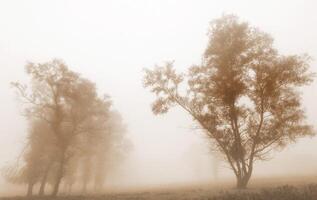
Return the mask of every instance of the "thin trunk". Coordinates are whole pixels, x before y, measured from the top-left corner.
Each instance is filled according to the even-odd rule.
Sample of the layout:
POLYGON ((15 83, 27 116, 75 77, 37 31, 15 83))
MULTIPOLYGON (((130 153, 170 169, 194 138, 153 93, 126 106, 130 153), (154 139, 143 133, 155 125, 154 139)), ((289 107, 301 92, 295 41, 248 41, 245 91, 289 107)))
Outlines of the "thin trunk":
POLYGON ((94 191, 96 192, 100 192, 103 187, 103 181, 99 181, 101 182, 95 182, 94 185, 94 191))
POLYGON ((84 195, 87 191, 87 183, 86 181, 83 183, 82 192, 84 195))
POLYGON ((39 192, 39 196, 44 196, 45 194, 45 188, 47 180, 47 176, 45 174, 43 178, 42 178, 40 187, 39 192))
POLYGON ((29 182, 28 184, 27 195, 29 197, 33 195, 33 189, 34 183, 33 182, 29 182))
POLYGON ((68 186, 68 192, 67 190, 68 194, 71 194, 72 190, 72 188, 73 184, 71 182, 68 186))
POLYGON ((39 192, 39 196, 43 196, 45 193, 45 187, 47 182, 47 178, 51 167, 51 163, 49 163, 46 169, 42 178, 40 187, 39 192))
POLYGON ((65 157, 65 152, 67 151, 63 150, 62 153, 60 162, 59 167, 57 172, 56 181, 53 187, 53 191, 51 195, 51 196, 55 197, 58 193, 60 184, 64 174, 65 157))

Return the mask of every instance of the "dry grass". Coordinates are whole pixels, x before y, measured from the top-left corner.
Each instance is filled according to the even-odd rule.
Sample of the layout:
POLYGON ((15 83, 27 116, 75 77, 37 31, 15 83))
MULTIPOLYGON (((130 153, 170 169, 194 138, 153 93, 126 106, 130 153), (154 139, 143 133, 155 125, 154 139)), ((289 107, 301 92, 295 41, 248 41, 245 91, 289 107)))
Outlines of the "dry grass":
POLYGON ((262 189, 257 191, 240 191, 232 192, 228 191, 220 193, 215 196, 210 198, 210 200, 317 200, 317 184, 312 184, 310 185, 302 186, 298 187, 287 185, 275 188, 266 189, 262 189))
POLYGON ((116 193, 104 195, 78 196, 61 196, 56 198, 44 197, 33 197, 31 198, 19 197, 1 198, 4 200, 40 200, 44 199, 61 200, 317 200, 317 184, 309 184, 311 185, 299 186, 293 186, 287 185, 273 188, 255 189, 246 190, 242 191, 230 189, 219 191, 213 191, 202 189, 180 190, 160 191, 150 192, 146 192, 120 193, 116 193))

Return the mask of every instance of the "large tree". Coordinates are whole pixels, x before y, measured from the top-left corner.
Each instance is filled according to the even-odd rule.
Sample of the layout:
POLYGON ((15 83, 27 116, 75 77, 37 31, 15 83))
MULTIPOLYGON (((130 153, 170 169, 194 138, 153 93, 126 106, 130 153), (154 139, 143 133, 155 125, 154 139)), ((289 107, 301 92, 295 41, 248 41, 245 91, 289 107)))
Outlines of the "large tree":
POLYGON ((280 55, 273 45, 273 39, 267 34, 240 21, 235 15, 225 15, 211 23, 209 34, 209 41, 202 60, 201 64, 190 67, 187 73, 177 74, 173 66, 173 62, 169 62, 164 66, 156 66, 153 70, 145 69, 144 86, 150 88, 151 92, 155 94, 157 98, 152 107, 154 114, 166 113, 172 106, 178 105, 188 112, 203 129, 215 148, 221 153, 230 166, 236 176, 238 188, 245 188, 252 174, 255 161, 266 159, 272 150, 279 149, 301 137, 313 134, 311 127, 306 124, 304 112, 301 106, 300 94, 298 87, 312 82, 312 74, 308 72, 309 60, 306 56, 290 55, 291 56, 280 55))

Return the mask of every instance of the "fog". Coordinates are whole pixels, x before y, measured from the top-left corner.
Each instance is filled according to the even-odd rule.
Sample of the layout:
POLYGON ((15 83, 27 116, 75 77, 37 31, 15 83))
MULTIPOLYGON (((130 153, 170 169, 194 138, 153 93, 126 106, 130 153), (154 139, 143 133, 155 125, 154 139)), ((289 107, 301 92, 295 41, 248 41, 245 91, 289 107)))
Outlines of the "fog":
MULTIPOLYGON (((219 161, 215 164, 215 155, 210 152, 209 145, 201 131, 194 129, 197 125, 187 113, 177 107, 164 115, 154 116, 150 107, 155 97, 142 86, 143 68, 149 68, 167 61, 174 60, 176 69, 181 72, 200 61, 208 40, 207 34, 209 22, 225 13, 232 13, 273 36, 275 46, 282 54, 300 54, 307 53, 315 59, 311 64, 311 70, 317 73, 317 28, 316 2, 312 0, 254 1, 242 0, 208 1, 166 0, 158 1, 136 0, 114 0, 104 1, 64 0, 48 1, 32 0, 28 1, 6 0, 0 2, 0 94, 0 121, 0 168, 15 160, 21 152, 27 132, 26 119, 21 115, 22 109, 14 91, 10 86, 11 81, 27 82, 24 66, 28 62, 45 62, 54 58, 62 59, 74 71, 95 82, 99 93, 105 93, 111 96, 115 109, 121 113, 124 122, 127 126, 127 136, 133 144, 133 148, 119 169, 111 176, 108 184, 114 187, 122 187, 165 186, 173 184, 210 183, 221 179, 234 181, 234 176, 225 163, 219 161), (216 164, 218 172, 217 178, 213 170, 216 164)), ((272 161, 256 162, 253 178, 317 175, 317 138, 308 137, 286 147, 283 151, 272 153, 272 161)), ((317 82, 316 81, 303 89, 303 104, 310 124, 315 126, 317 117, 317 82)), ((0 178, 0 194, 7 192, 10 185, 0 178)))

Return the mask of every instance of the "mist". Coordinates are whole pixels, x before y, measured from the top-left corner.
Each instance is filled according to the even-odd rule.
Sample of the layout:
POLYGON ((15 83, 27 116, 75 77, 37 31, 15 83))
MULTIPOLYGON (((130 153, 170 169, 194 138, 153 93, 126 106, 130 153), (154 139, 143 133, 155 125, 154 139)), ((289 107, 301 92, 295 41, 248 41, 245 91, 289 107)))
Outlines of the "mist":
MULTIPOLYGON (((177 72, 185 72, 190 66, 201 63, 203 55, 209 40, 208 33, 210 22, 226 14, 235 14, 241 19, 269 34, 274 38, 274 46, 281 54, 292 55, 301 55, 306 53, 312 57, 309 70, 317 73, 317 28, 316 2, 312 0, 268 1, 227 0, 223 1, 184 1, 178 0, 148 1, 144 0, 94 1, 71 0, 43 1, 36 0, 26 1, 0 1, 0 25, 1 29, 0 46, 0 90, 1 94, 0 113, 0 169, 16 162, 26 144, 30 124, 23 114, 25 106, 20 100, 15 90, 10 83, 17 81, 23 84, 30 84, 30 77, 24 71, 28 62, 43 63, 58 59, 64 62, 68 68, 94 84, 97 96, 101 97, 105 94, 110 97, 111 107, 108 111, 119 113, 125 130, 123 135, 130 145, 122 160, 107 172, 102 192, 115 191, 150 190, 154 188, 165 188, 223 184, 230 188, 235 185, 235 176, 228 165, 217 152, 212 151, 212 145, 197 123, 181 107, 176 107, 163 115, 154 115, 151 109, 155 96, 144 88, 143 77, 145 68, 151 69, 156 65, 160 66, 169 61, 174 61, 174 67, 177 72)), ((298 182, 317 175, 317 137, 308 136, 291 143, 284 148, 271 153, 269 161, 259 161, 254 166, 251 182, 257 183, 270 178, 279 180, 284 184, 294 181, 298 182)), ((309 125, 315 126, 317 117, 317 83, 315 79, 312 83, 301 88, 302 104, 309 125)), ((0 181, 0 196, 25 195, 25 186, 9 183, 1 176, 0 181)), ((76 183, 74 189, 80 193, 82 186, 76 183)))

